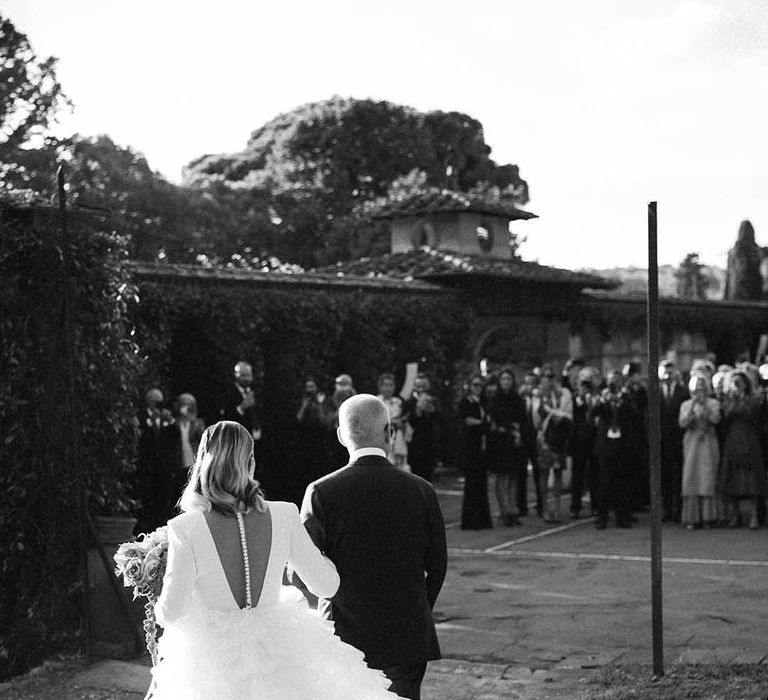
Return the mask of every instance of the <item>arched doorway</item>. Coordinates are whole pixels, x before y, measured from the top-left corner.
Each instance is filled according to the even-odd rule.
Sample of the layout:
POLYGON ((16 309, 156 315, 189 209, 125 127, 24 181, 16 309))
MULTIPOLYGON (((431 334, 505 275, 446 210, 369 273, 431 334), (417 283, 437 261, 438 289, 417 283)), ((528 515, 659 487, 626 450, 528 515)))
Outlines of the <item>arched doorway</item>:
POLYGON ((512 321, 505 324, 492 328, 480 337, 475 347, 475 360, 478 365, 482 359, 486 361, 489 372, 496 372, 505 366, 514 365, 520 374, 530 368, 541 364, 543 356, 543 339, 531 333, 531 330, 516 322, 512 321))

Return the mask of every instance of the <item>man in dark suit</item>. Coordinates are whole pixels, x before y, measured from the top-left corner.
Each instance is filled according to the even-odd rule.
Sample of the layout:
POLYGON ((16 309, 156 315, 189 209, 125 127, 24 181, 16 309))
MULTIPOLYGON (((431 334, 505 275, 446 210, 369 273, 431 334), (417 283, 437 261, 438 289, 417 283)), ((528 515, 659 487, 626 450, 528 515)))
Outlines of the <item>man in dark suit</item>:
POLYGON ((441 657, 432 612, 446 573, 447 556, 444 524, 435 490, 426 480, 396 468, 386 459, 392 432, 385 403, 372 395, 362 394, 348 399, 340 406, 338 436, 350 453, 350 464, 310 484, 303 499, 302 517, 313 542, 336 564, 341 580, 340 588, 331 601, 320 601, 320 612, 334 620, 336 632, 342 640, 362 650, 369 666, 383 670, 392 683, 390 690, 402 697, 418 700, 427 661, 441 657))
POLYGON ((234 380, 223 393, 220 399, 219 416, 221 420, 227 420, 239 423, 250 432, 255 442, 261 440, 261 429, 255 406, 255 396, 252 388, 253 378, 252 366, 244 361, 238 361, 234 368, 234 380))
POLYGON ((683 439, 684 431, 678 426, 681 404, 689 398, 689 393, 683 384, 674 363, 670 361, 663 361, 659 368, 660 390, 660 438, 662 481, 663 520, 679 522, 681 511, 681 505, 683 450, 683 439))
POLYGON ((630 451, 635 448, 633 442, 633 429, 639 419, 631 394, 623 386, 623 375, 617 371, 611 371, 607 378, 607 387, 596 401, 592 413, 597 420, 595 440, 595 454, 597 458, 598 470, 597 529, 606 529, 609 512, 612 508, 616 514, 616 523, 619 528, 631 528, 631 510, 630 489, 633 483, 632 472, 634 461, 630 451))
POLYGON ((150 388, 145 395, 145 407, 139 412, 139 434, 137 467, 134 486, 134 493, 141 503, 134 533, 149 532, 165 524, 167 518, 165 498, 170 482, 170 471, 163 458, 163 434, 165 429, 174 422, 169 410, 161 408, 164 401, 163 393, 157 388, 150 388))
POLYGON ((257 413, 255 392, 252 387, 253 381, 253 370, 250 363, 243 361, 238 361, 234 368, 234 381, 228 385, 219 397, 219 420, 227 420, 239 423, 251 433, 254 441, 254 455, 256 466, 256 478, 261 481, 265 478, 265 467, 266 451, 263 444, 261 423, 257 413))
POLYGON ((432 480, 438 459, 438 449, 440 422, 439 409, 437 399, 430 391, 430 382, 428 376, 424 373, 418 373, 414 381, 414 389, 410 398, 405 401, 403 413, 412 430, 410 440, 408 444, 408 463, 413 474, 420 476, 428 481, 432 480))

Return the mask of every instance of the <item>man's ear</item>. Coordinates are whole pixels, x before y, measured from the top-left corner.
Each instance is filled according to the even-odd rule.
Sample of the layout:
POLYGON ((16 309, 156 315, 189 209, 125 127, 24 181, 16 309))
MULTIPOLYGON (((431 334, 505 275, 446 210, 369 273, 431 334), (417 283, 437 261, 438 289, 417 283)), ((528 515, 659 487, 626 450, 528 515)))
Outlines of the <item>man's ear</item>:
POLYGON ((345 447, 347 447, 346 444, 343 439, 342 434, 340 427, 337 427, 336 431, 336 435, 339 442, 340 443, 345 447))

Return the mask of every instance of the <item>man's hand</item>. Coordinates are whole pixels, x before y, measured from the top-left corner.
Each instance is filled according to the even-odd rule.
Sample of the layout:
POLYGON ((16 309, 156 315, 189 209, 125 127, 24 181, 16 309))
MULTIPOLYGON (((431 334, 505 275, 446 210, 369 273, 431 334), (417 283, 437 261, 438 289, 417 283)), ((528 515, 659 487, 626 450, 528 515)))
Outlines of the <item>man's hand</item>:
POLYGON ((243 411, 252 408, 255 404, 255 400, 253 391, 248 391, 245 395, 239 407, 243 411))

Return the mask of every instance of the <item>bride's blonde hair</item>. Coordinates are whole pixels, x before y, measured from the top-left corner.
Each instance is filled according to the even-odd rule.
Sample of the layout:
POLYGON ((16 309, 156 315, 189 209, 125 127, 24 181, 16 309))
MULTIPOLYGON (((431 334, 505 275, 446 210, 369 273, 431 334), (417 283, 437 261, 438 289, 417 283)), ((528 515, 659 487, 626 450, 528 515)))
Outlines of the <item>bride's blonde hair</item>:
POLYGON ((191 469, 188 482, 179 501, 181 511, 201 510, 206 511, 213 509, 225 513, 232 514, 253 509, 263 512, 267 508, 258 482, 253 478, 255 467, 253 438, 243 426, 233 421, 220 421, 205 430, 201 439, 195 463, 191 469))

